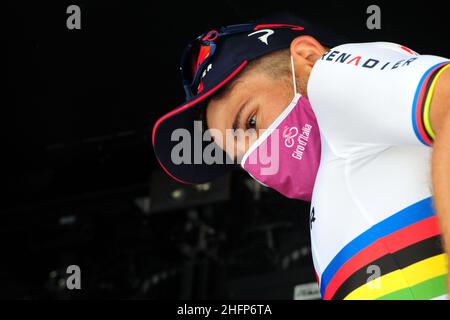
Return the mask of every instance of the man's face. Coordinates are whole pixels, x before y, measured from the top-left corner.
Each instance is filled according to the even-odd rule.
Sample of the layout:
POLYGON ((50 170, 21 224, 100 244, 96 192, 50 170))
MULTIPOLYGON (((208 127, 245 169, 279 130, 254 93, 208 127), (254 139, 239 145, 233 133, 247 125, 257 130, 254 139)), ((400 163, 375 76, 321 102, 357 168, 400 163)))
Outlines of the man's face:
MULTIPOLYGON (((216 143, 233 159, 242 157, 252 144, 258 137, 260 130, 267 129, 290 103, 294 96, 292 74, 281 77, 271 77, 266 72, 256 69, 251 69, 244 72, 231 86, 224 97, 217 99, 212 99, 208 105, 206 115, 208 126, 216 143), (234 130, 238 130, 237 135, 230 135, 234 130)), ((293 61, 298 91, 307 98, 307 84, 312 69, 316 61, 327 51, 314 37, 305 35, 298 37, 292 41, 290 51, 293 61)), ((285 59, 289 61, 279 62, 290 65, 289 57, 285 59)))
POLYGON ((214 130, 211 133, 217 144, 233 158, 243 156, 253 142, 256 140, 261 129, 267 129, 288 105, 292 100, 294 96, 294 91, 291 79, 274 79, 263 72, 259 72, 255 70, 251 70, 240 77, 237 81, 233 83, 225 96, 219 99, 210 101, 207 110, 207 118, 208 128, 217 130, 215 135, 214 130), (219 132, 223 140, 217 137, 217 132, 219 132), (237 134, 229 135, 234 132, 237 134), (243 131, 247 134, 242 135, 243 131))

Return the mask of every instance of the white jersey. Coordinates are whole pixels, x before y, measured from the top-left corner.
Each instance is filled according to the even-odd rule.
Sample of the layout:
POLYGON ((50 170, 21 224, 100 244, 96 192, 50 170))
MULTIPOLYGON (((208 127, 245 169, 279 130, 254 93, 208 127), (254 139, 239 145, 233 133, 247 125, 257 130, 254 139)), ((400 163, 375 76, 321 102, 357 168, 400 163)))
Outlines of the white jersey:
POLYGON ((317 119, 321 134, 322 156, 312 198, 310 219, 313 259, 323 299, 430 299, 446 297, 447 259, 440 242, 440 231, 432 204, 431 191, 431 147, 433 132, 429 125, 428 103, 432 85, 441 71, 448 66, 449 60, 436 56, 420 55, 405 47, 393 43, 378 42, 374 43, 347 44, 336 47, 327 52, 314 66, 308 84, 308 96, 317 119))

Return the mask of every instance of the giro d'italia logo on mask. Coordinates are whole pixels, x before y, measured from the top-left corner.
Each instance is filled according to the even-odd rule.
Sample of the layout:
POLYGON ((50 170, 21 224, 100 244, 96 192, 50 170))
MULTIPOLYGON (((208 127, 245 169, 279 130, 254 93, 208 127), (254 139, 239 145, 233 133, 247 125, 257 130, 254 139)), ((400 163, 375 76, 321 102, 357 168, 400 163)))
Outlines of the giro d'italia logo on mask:
POLYGON ((286 148, 291 148, 295 147, 291 155, 294 159, 301 160, 306 149, 311 131, 313 125, 306 124, 302 127, 300 135, 298 127, 285 127, 282 135, 284 139, 284 144, 286 148))
POLYGON ((298 135, 298 131, 297 127, 292 127, 290 128, 286 126, 283 131, 283 138, 285 139, 284 143, 287 148, 292 148, 295 142, 294 138, 298 135))

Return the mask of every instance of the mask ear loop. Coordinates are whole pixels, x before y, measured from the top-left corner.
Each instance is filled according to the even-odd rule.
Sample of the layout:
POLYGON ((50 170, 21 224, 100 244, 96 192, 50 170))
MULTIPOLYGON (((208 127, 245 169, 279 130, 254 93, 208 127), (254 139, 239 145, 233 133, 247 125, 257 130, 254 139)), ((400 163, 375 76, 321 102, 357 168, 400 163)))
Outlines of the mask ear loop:
POLYGON ((291 61, 292 75, 294 90, 294 95, 297 95, 297 88, 295 76, 294 62, 292 54, 291 57, 290 55, 291 61))

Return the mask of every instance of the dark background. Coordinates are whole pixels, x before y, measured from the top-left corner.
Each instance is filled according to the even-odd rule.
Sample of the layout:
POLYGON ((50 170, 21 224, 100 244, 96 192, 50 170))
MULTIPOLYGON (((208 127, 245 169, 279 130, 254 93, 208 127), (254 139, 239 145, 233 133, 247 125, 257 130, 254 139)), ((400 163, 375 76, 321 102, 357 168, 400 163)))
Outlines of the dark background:
POLYGON ((7 23, 7 90, 2 105, 6 142, 3 155, 4 187, 0 228, 0 297, 19 298, 204 298, 254 297, 291 298, 293 283, 310 282, 314 279, 309 252, 308 225, 308 204, 284 199, 264 188, 260 190, 242 173, 236 172, 215 184, 209 190, 186 189, 171 182, 160 174, 151 149, 150 132, 156 119, 182 102, 183 94, 178 73, 179 56, 184 45, 194 37, 214 27, 244 22, 282 9, 318 23, 322 23, 346 35, 352 42, 391 41, 405 45, 421 53, 450 56, 449 30, 445 2, 343 1, 234 1, 75 1, 13 1, 3 10, 7 23), (75 292, 64 289, 65 267, 76 263, 82 268, 83 290, 75 292), (382 15, 382 30, 366 29, 366 7, 371 4, 379 4, 382 15), (73 3, 81 7, 81 30, 68 30, 66 8, 73 3), (287 275, 288 280, 279 282, 276 290, 268 289, 270 283, 287 275))

